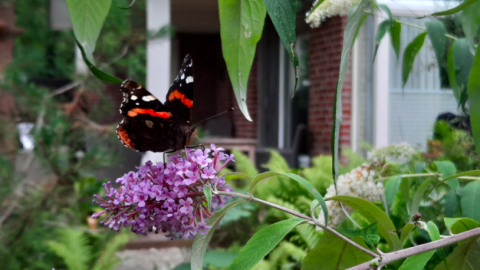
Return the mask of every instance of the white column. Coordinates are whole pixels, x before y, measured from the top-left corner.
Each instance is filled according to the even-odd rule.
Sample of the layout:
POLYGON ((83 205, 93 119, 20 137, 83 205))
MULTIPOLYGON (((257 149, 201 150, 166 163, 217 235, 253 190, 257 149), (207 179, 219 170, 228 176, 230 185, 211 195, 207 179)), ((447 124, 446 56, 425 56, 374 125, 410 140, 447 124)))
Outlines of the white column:
MULTIPOLYGON (((171 83, 171 42, 170 38, 160 37, 162 38, 151 39, 147 41, 147 83, 146 88, 160 100, 160 101, 165 102, 165 98, 171 83)), ((170 4, 170 0, 147 0, 147 31, 152 32, 158 31, 162 27, 171 23, 170 4)), ((163 161, 163 153, 157 153, 147 152, 142 158, 142 163, 143 163, 149 160, 155 163, 163 161)))
MULTIPOLYGON (((389 34, 387 33, 382 40, 378 49, 375 62, 374 83, 374 147, 376 148, 386 146, 389 144, 389 61, 390 57, 389 52, 391 42, 389 34)), ((376 30, 378 26, 382 20, 376 19, 376 30)))

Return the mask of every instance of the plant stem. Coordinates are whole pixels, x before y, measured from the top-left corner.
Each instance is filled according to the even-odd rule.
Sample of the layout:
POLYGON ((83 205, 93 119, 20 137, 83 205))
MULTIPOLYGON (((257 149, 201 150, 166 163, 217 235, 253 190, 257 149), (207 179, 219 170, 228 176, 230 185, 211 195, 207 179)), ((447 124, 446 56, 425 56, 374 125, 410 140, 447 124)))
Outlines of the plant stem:
POLYGON ((379 268, 388 264, 411 256, 416 255, 433 250, 445 247, 476 236, 480 236, 480 227, 464 232, 439 240, 425 244, 416 246, 401 250, 383 254, 381 260, 377 258, 359 265, 349 268, 349 270, 361 270, 378 269, 376 268, 372 268, 371 264, 377 261, 379 268))
POLYGON ((217 191, 212 192, 217 195, 222 195, 239 197, 244 199, 250 202, 254 202, 264 204, 282 211, 295 216, 302 218, 311 222, 327 231, 340 238, 361 251, 375 258, 379 258, 379 255, 363 247, 352 240, 333 229, 329 227, 324 224, 322 224, 317 220, 313 218, 285 207, 263 200, 247 195, 239 193, 233 192, 217 191))

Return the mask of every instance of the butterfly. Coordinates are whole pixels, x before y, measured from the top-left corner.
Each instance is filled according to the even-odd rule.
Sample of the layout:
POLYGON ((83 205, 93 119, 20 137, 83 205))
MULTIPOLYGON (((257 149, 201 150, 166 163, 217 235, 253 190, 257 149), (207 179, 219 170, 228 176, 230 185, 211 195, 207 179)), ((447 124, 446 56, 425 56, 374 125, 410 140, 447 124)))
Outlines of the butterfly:
POLYGON ((139 152, 149 151, 156 152, 164 152, 168 150, 175 151, 183 149, 191 144, 196 136, 196 126, 192 124, 193 92, 193 63, 189 54, 184 59, 178 74, 167 94, 165 103, 160 102, 157 98, 141 85, 131 80, 126 80, 120 85, 120 90, 123 94, 123 100, 120 107, 120 114, 125 117, 117 127, 116 132, 119 139, 125 146, 139 152))

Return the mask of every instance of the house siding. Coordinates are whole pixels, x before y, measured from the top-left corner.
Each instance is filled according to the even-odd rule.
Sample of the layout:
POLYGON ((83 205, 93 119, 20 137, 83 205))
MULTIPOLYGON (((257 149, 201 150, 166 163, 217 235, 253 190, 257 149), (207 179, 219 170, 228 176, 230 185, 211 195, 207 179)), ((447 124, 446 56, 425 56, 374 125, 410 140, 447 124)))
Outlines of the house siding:
MULTIPOLYGON (((311 30, 310 47, 310 61, 309 65, 310 85, 309 114, 309 136, 311 155, 327 154, 331 153, 331 138, 333 123, 333 108, 335 91, 339 70, 343 38, 343 34, 347 21, 346 16, 337 16, 327 20, 319 27, 311 30)), ((340 147, 350 146, 351 114, 351 96, 352 92, 351 75, 351 66, 349 66, 344 83, 342 96, 343 112, 343 122, 340 131, 340 147)))

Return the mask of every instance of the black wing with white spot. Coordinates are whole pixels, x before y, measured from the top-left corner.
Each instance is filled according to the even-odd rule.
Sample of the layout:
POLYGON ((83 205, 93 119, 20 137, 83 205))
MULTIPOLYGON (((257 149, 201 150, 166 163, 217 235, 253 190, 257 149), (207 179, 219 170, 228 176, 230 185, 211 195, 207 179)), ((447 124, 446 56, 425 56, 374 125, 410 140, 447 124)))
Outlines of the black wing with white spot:
POLYGON ((170 111, 175 115, 175 119, 183 126, 190 126, 192 118, 193 98, 193 84, 194 80, 193 67, 193 62, 191 56, 187 55, 184 59, 179 72, 173 83, 168 91, 165 104, 170 111))

